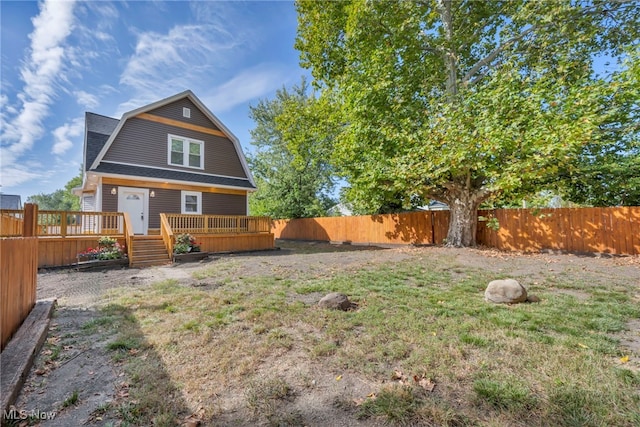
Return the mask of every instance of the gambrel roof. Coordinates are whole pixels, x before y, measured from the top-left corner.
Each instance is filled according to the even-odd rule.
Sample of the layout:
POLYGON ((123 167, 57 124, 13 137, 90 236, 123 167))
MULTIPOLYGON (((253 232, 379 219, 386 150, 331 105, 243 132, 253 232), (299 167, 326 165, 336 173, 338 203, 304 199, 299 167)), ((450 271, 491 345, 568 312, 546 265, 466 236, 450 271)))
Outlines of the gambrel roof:
POLYGON ((120 120, 92 113, 86 113, 85 142, 85 170, 108 175, 126 175, 152 179, 181 181, 227 187, 255 189, 256 186, 237 137, 189 90, 187 90, 178 94, 125 113, 120 120), (232 143, 246 177, 245 178, 176 170, 169 168, 160 168, 114 163, 104 159, 109 150, 128 120, 138 117, 149 119, 146 113, 186 98, 192 102, 204 115, 211 122, 218 128, 217 134, 226 138, 232 143))

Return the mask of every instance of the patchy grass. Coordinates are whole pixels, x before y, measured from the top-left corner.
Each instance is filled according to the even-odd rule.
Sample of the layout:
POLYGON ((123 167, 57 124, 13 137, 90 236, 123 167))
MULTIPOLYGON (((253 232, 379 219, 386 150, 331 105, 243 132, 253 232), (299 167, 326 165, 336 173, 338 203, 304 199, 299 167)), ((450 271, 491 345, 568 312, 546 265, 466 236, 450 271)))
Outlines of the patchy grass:
POLYGON ((484 303, 483 291, 489 281, 509 274, 461 264, 450 256, 416 255, 411 260, 336 273, 326 277, 300 276, 294 281, 275 273, 238 277, 242 265, 237 259, 226 265, 224 259, 193 274, 194 279, 214 278, 223 285, 210 290, 185 285, 173 280, 159 282, 143 292, 123 289, 114 298, 118 305, 106 307, 101 327, 118 326, 119 336, 108 345, 126 363, 134 405, 119 407, 122 419, 132 424, 171 424, 183 409, 172 406, 172 398, 180 394, 192 412, 203 407, 203 420, 213 420, 230 410, 219 402, 242 395, 243 407, 256 421, 276 425, 305 424, 294 404, 297 394, 315 392, 306 379, 283 377, 278 362, 291 357, 297 365, 310 365, 309 371, 346 372, 372 383, 372 397, 345 407, 350 416, 402 425, 481 425, 631 426, 640 424, 638 387, 640 374, 618 364, 617 359, 623 355, 613 334, 622 330, 630 319, 640 317, 640 307, 632 299, 635 289, 608 282, 607 277, 585 277, 582 273, 557 275, 540 268, 541 279, 531 290, 542 299, 542 303, 509 306, 484 303), (333 291, 343 292, 359 305, 355 311, 322 311, 304 298, 333 291), (425 391, 416 386, 388 385, 393 369, 434 379, 435 390, 425 391), (555 292, 559 289, 578 290, 585 298, 555 292))
POLYGON ((77 390, 74 390, 71 395, 64 400, 62 404, 62 408, 66 408, 77 404, 79 400, 79 394, 77 390))

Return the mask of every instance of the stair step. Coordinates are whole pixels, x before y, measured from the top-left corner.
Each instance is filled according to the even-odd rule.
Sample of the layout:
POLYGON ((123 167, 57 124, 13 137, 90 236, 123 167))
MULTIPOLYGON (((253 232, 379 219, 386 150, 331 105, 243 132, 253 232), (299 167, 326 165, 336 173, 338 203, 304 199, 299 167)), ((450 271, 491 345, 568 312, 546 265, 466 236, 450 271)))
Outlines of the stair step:
POLYGON ((131 266, 135 268, 144 267, 157 266, 170 264, 172 262, 171 261, 167 259, 165 260, 152 260, 138 261, 134 261, 131 266))
POLYGON ((131 263, 133 267, 146 267, 169 264, 173 261, 167 252, 164 242, 160 236, 135 236, 131 243, 132 249, 131 263))

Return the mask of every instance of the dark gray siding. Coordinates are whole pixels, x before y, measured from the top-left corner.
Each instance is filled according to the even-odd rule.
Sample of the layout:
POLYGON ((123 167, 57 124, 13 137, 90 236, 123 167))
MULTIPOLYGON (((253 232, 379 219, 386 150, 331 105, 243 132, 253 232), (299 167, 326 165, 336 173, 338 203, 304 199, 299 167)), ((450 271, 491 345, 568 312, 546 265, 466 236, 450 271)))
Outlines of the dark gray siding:
MULTIPOLYGON (((149 192, 154 191, 156 197, 149 197, 149 228, 160 229, 160 213, 181 213, 181 191, 149 187, 143 187, 148 188, 149 192)), ((246 196, 203 192, 202 210, 202 214, 217 215, 246 215, 246 196)), ((115 185, 103 185, 103 211, 108 212, 114 212, 119 211, 117 206, 118 196, 110 193, 111 189, 115 185)))
POLYGON ((131 118, 126 122, 106 154, 103 160, 186 171, 215 174, 243 178, 247 177, 232 142, 227 138, 207 134, 191 130, 135 118, 131 118), (168 165, 168 134, 186 137, 204 141, 204 170, 187 168, 168 165))
POLYGON ((118 187, 114 185, 104 185, 103 183, 102 190, 102 212, 117 212, 118 208, 117 204, 118 202, 118 198, 117 194, 112 196, 111 191, 112 187, 118 187))
POLYGON ((155 192, 155 197, 149 199, 149 228, 160 228, 160 220, 159 213, 181 213, 181 191, 172 190, 149 188, 155 192))
POLYGON ((246 196, 242 195, 236 195, 212 193, 203 193, 203 203, 202 208, 203 214, 220 215, 246 215, 246 196))
POLYGON ((210 128, 220 130, 215 124, 208 119, 191 100, 185 98, 150 111, 147 113, 167 118, 210 128), (190 118, 185 118, 183 115, 183 107, 190 108, 190 118))

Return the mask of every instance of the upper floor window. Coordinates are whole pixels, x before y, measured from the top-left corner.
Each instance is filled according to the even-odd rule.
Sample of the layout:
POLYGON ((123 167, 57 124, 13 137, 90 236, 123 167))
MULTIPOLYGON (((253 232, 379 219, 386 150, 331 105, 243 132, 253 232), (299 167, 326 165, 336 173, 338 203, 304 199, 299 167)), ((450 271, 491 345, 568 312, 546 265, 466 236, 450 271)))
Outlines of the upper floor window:
POLYGON ((190 108, 184 107, 183 108, 183 117, 188 118, 192 117, 191 116, 190 112, 191 112, 190 108))
POLYGON ((200 169, 204 169, 204 142, 202 141, 174 135, 168 135, 168 164, 170 165, 187 167, 200 169))

